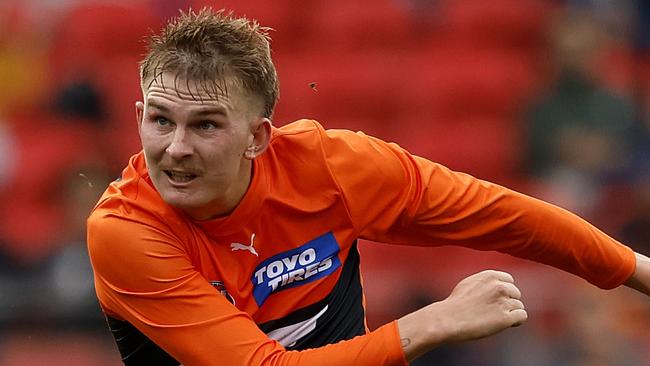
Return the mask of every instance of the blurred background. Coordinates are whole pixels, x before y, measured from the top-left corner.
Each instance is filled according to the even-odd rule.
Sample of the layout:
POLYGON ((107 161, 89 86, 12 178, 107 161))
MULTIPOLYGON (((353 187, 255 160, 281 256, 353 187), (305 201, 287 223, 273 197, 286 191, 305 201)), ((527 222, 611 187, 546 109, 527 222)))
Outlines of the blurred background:
MULTIPOLYGON (((650 2, 639 0, 489 0, 276 0, 272 1, 130 0, 0 0, 0 365, 119 365, 119 356, 96 302, 85 244, 85 217, 109 182, 119 175, 129 156, 139 151, 133 103, 140 98, 137 63, 144 53, 145 39, 182 8, 225 7, 273 28, 273 55, 281 82, 281 97, 273 122, 279 126, 300 118, 315 118, 327 127, 355 129, 395 142, 414 153, 484 179, 491 180, 572 210, 642 253, 650 253, 650 2)), ((530 314, 526 325, 480 341, 437 348, 413 365, 588 365, 650 365, 650 301, 626 288, 602 292, 576 278, 541 265, 493 253, 481 253, 459 248, 404 248, 365 242, 361 246, 369 322, 373 329, 427 303, 446 297, 460 278, 487 268, 509 270, 518 281, 530 314)))

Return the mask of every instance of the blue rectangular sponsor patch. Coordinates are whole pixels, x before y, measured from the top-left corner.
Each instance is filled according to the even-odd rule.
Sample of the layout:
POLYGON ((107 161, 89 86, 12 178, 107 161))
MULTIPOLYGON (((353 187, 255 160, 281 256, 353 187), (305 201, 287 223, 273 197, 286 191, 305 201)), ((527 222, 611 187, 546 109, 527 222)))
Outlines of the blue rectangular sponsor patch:
POLYGON ((256 267, 251 280, 253 284, 253 296, 260 307, 271 294, 282 290, 306 284, 327 276, 337 270, 341 265, 338 255, 340 248, 332 232, 329 232, 312 240, 301 246, 266 259, 256 267))

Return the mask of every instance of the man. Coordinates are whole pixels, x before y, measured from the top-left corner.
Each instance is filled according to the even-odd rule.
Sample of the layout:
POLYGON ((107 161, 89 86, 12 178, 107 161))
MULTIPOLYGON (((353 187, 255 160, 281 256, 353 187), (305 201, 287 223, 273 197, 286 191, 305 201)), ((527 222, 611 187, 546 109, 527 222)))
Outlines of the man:
POLYGON ((137 122, 144 151, 132 157, 120 180, 111 184, 88 219, 88 241, 98 297, 126 365, 189 365, 402 365, 439 344, 481 338, 526 321, 527 314, 511 275, 497 271, 480 272, 461 281, 446 300, 432 304, 369 333, 366 328, 356 240, 360 238, 399 244, 424 245, 463 245, 482 250, 496 250, 557 266, 606 289, 625 283, 649 294, 650 262, 573 215, 561 209, 409 154, 398 146, 359 133, 325 130, 315 121, 302 120, 276 129, 270 120, 278 95, 278 85, 265 30, 247 20, 205 10, 181 15, 151 40, 150 51, 141 64, 142 102, 136 102, 137 122))

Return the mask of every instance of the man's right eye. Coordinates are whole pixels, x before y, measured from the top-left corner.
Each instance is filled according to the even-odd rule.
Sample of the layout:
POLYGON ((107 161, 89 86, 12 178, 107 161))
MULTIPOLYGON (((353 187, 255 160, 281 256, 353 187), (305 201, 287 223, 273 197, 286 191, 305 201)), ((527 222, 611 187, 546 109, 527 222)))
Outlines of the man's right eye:
POLYGON ((158 117, 154 118, 154 122, 158 125, 161 126, 168 126, 170 123, 171 122, 167 119, 163 117, 158 117))

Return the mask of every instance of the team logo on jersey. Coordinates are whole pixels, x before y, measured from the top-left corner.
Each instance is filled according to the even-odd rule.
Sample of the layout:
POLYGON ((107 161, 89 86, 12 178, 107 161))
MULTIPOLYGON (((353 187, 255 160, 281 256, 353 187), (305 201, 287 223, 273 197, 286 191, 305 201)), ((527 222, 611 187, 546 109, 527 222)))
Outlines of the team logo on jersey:
POLYGON ((253 296, 260 307, 271 294, 286 289, 302 285, 324 277, 336 271, 341 265, 338 255, 340 248, 332 233, 327 233, 314 239, 299 247, 276 255, 265 260, 256 267, 251 280, 253 284, 253 296))
POLYGON ((210 281, 210 284, 222 294, 228 301, 234 305, 235 301, 233 297, 227 292, 225 285, 222 281, 210 281))

